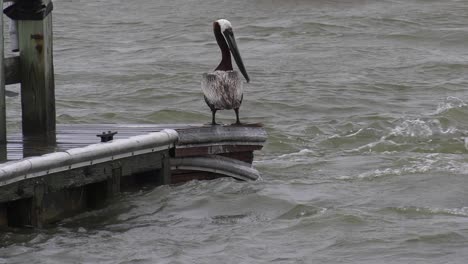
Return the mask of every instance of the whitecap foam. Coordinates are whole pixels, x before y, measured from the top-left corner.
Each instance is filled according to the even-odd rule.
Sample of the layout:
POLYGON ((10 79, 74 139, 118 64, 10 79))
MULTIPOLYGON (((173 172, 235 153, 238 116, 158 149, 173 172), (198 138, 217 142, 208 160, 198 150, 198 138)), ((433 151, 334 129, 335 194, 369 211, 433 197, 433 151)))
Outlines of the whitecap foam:
POLYGON ((309 149, 301 149, 300 151, 286 154, 281 155, 276 158, 279 159, 284 159, 292 157, 308 156, 307 155, 315 153, 316 152, 309 149))
POLYGON ((253 161, 253 164, 256 165, 268 164, 282 162, 296 162, 307 161, 311 158, 307 157, 312 154, 316 154, 316 152, 312 150, 308 149, 301 149, 300 151, 296 152, 288 153, 284 154, 274 157, 267 157, 261 158, 261 157, 253 161))
MULTIPOLYGON (((371 142, 357 148, 355 148, 349 151, 344 151, 347 152, 364 152, 362 151, 372 152, 374 148, 378 147, 380 145, 397 146, 399 145, 395 142, 391 140, 388 140, 387 137, 382 137, 377 141, 371 142)), ((392 153, 392 151, 383 151, 386 153, 392 153)))
POLYGON ((436 111, 435 114, 440 114, 445 112, 451 109, 455 108, 459 108, 463 107, 467 105, 464 101, 459 98, 450 96, 446 98, 445 99, 444 101, 439 103, 436 111))
POLYGON ((396 136, 417 137, 429 137, 433 135, 433 132, 430 126, 425 121, 418 119, 414 119, 416 120, 405 120, 402 124, 397 126, 391 131, 390 135, 396 136))

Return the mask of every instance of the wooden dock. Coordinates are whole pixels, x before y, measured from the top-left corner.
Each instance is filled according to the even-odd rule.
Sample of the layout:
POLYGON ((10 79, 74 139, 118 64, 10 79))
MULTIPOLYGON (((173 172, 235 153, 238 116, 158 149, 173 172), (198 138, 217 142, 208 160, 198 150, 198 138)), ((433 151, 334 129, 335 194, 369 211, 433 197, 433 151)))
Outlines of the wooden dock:
POLYGON ((177 184, 192 180, 214 179, 220 177, 231 177, 241 180, 256 180, 259 176, 258 172, 252 167, 253 151, 261 149, 266 139, 265 130, 260 126, 162 125, 106 125, 81 124, 77 125, 58 125, 55 143, 32 137, 25 138, 19 134, 10 136, 6 148, 9 160, 0 165, 0 226, 39 226, 56 221, 75 213, 101 206, 107 201, 122 190, 131 189, 142 184, 150 184, 154 186, 165 184, 177 184), (118 132, 111 141, 102 143, 97 135, 105 131, 118 132))
POLYGON ((260 176, 252 166, 253 152, 262 148, 267 136, 265 131, 260 125, 230 126, 190 125, 114 125, 77 124, 75 125, 58 125, 55 143, 42 138, 24 137, 20 133, 9 136, 6 146, 8 161, 0 165, 0 226, 42 226, 78 212, 99 207, 122 190, 132 189, 143 184, 150 184, 154 186, 165 184, 178 184, 195 179, 200 180, 230 177, 240 180, 255 180, 260 176), (118 132, 111 141, 102 143, 97 135, 104 131, 118 132))

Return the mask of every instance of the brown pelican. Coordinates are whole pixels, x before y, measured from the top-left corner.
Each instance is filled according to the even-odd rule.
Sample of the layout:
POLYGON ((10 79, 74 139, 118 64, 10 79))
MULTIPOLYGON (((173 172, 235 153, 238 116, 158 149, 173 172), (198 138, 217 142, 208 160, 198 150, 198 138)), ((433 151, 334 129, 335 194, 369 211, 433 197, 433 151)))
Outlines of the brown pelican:
POLYGON ((220 63, 213 72, 203 74, 201 86, 204 94, 205 101, 212 111, 212 124, 216 126, 215 115, 217 110, 234 109, 236 116, 236 124, 240 124, 239 115, 239 110, 243 97, 243 84, 239 73, 233 70, 231 59, 231 52, 240 70, 248 83, 249 81, 249 77, 246 71, 235 40, 231 24, 227 19, 219 19, 213 23, 214 34, 217 42, 221 50, 222 58, 220 63))

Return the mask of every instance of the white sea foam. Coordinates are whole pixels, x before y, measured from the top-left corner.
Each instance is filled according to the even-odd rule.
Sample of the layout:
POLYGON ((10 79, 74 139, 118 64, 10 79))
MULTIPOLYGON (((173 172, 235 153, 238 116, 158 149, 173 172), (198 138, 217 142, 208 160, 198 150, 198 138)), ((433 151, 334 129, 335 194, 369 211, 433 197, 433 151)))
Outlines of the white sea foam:
POLYGON ((257 158, 253 161, 254 165, 267 164, 281 162, 298 162, 302 161, 309 160, 309 155, 313 155, 317 153, 316 152, 312 150, 308 149, 301 149, 300 151, 296 152, 288 153, 284 154, 274 157, 267 157, 263 159, 261 158, 257 158))
POLYGON ((344 136, 346 138, 356 136, 362 132, 364 130, 362 128, 360 129, 359 130, 355 132, 344 136))
POLYGON ((391 131, 391 135, 397 136, 418 137, 428 137, 433 135, 433 132, 430 126, 425 121, 418 119, 414 120, 405 120, 401 125, 397 126, 391 131))
POLYGON ((299 150, 301 151, 285 154, 281 155, 276 159, 283 159, 293 157, 307 156, 307 155, 315 153, 316 152, 309 149, 301 149, 303 150, 299 150))
MULTIPOLYGON (((353 152, 355 151, 360 152, 365 151, 372 152, 374 148, 382 144, 387 145, 391 145, 395 146, 398 145, 397 143, 391 140, 387 139, 387 137, 382 137, 377 141, 371 142, 369 143, 354 149, 348 152, 353 152)), ((388 154, 388 151, 384 151, 387 152, 388 154)))
POLYGON ((445 100, 444 101, 439 103, 436 111, 435 114, 440 114, 454 108, 459 108, 463 107, 467 105, 464 101, 456 97, 453 97, 452 96, 445 98, 445 100))

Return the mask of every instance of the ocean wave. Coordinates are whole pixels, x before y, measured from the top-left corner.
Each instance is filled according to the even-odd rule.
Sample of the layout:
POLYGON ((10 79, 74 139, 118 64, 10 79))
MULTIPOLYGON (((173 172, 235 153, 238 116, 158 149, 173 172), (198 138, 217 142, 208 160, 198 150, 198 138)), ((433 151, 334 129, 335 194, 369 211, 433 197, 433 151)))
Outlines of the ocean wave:
POLYGON ((335 178, 338 180, 342 180, 346 181, 353 180, 371 180, 386 177, 418 174, 431 172, 452 173, 464 175, 468 173, 467 167, 468 167, 463 159, 457 160, 454 159, 453 155, 444 155, 437 153, 432 153, 419 157, 415 157, 403 160, 404 164, 398 164, 398 167, 387 167, 379 168, 363 172, 356 175, 344 175, 335 178))
POLYGON ((370 171, 358 174, 357 176, 341 176, 336 179, 342 180, 365 179, 369 180, 379 178, 390 176, 399 176, 403 175, 419 173, 423 173, 429 171, 433 168, 430 164, 422 164, 416 165, 406 167, 398 168, 385 168, 377 169, 370 171))
POLYGON ((456 126, 446 124, 446 122, 442 122, 438 119, 430 119, 417 118, 415 119, 407 119, 400 121, 392 127, 385 128, 366 138, 359 134, 364 130, 360 130, 356 133, 337 137, 336 135, 329 139, 338 142, 345 142, 353 138, 355 142, 359 140, 364 144, 345 151, 350 153, 355 152, 391 152, 408 150, 414 152, 447 153, 466 153, 465 144, 468 148, 465 138, 466 131, 456 126))
POLYGON ((293 219, 297 219, 305 217, 308 217, 325 213, 327 210, 327 208, 318 207, 299 204, 294 207, 288 211, 278 217, 278 219, 289 219, 287 220, 293 219))
POLYGON ((210 220, 212 224, 221 225, 244 224, 257 222, 261 222, 269 220, 269 218, 262 215, 261 214, 257 214, 253 212, 250 212, 241 214, 236 214, 230 215, 232 214, 222 215, 217 215, 210 217, 210 220))
POLYGON ((438 245, 442 243, 454 243, 452 242, 459 243, 466 243, 466 237, 461 234, 462 233, 454 232, 438 232, 438 233, 427 235, 418 235, 414 238, 408 239, 404 242, 415 243, 433 243, 438 245))
POLYGON ((468 140, 464 138, 468 135, 467 124, 465 118, 468 113, 467 103, 461 99, 456 97, 447 97, 435 107, 437 108, 434 112, 424 113, 417 116, 406 116, 396 119, 381 118, 369 120, 365 117, 361 117, 357 120, 349 121, 335 128, 332 134, 326 137, 317 137, 322 140, 318 145, 326 148, 340 148, 346 153, 361 152, 398 152, 405 151, 439 153, 465 153, 468 149, 468 140))

